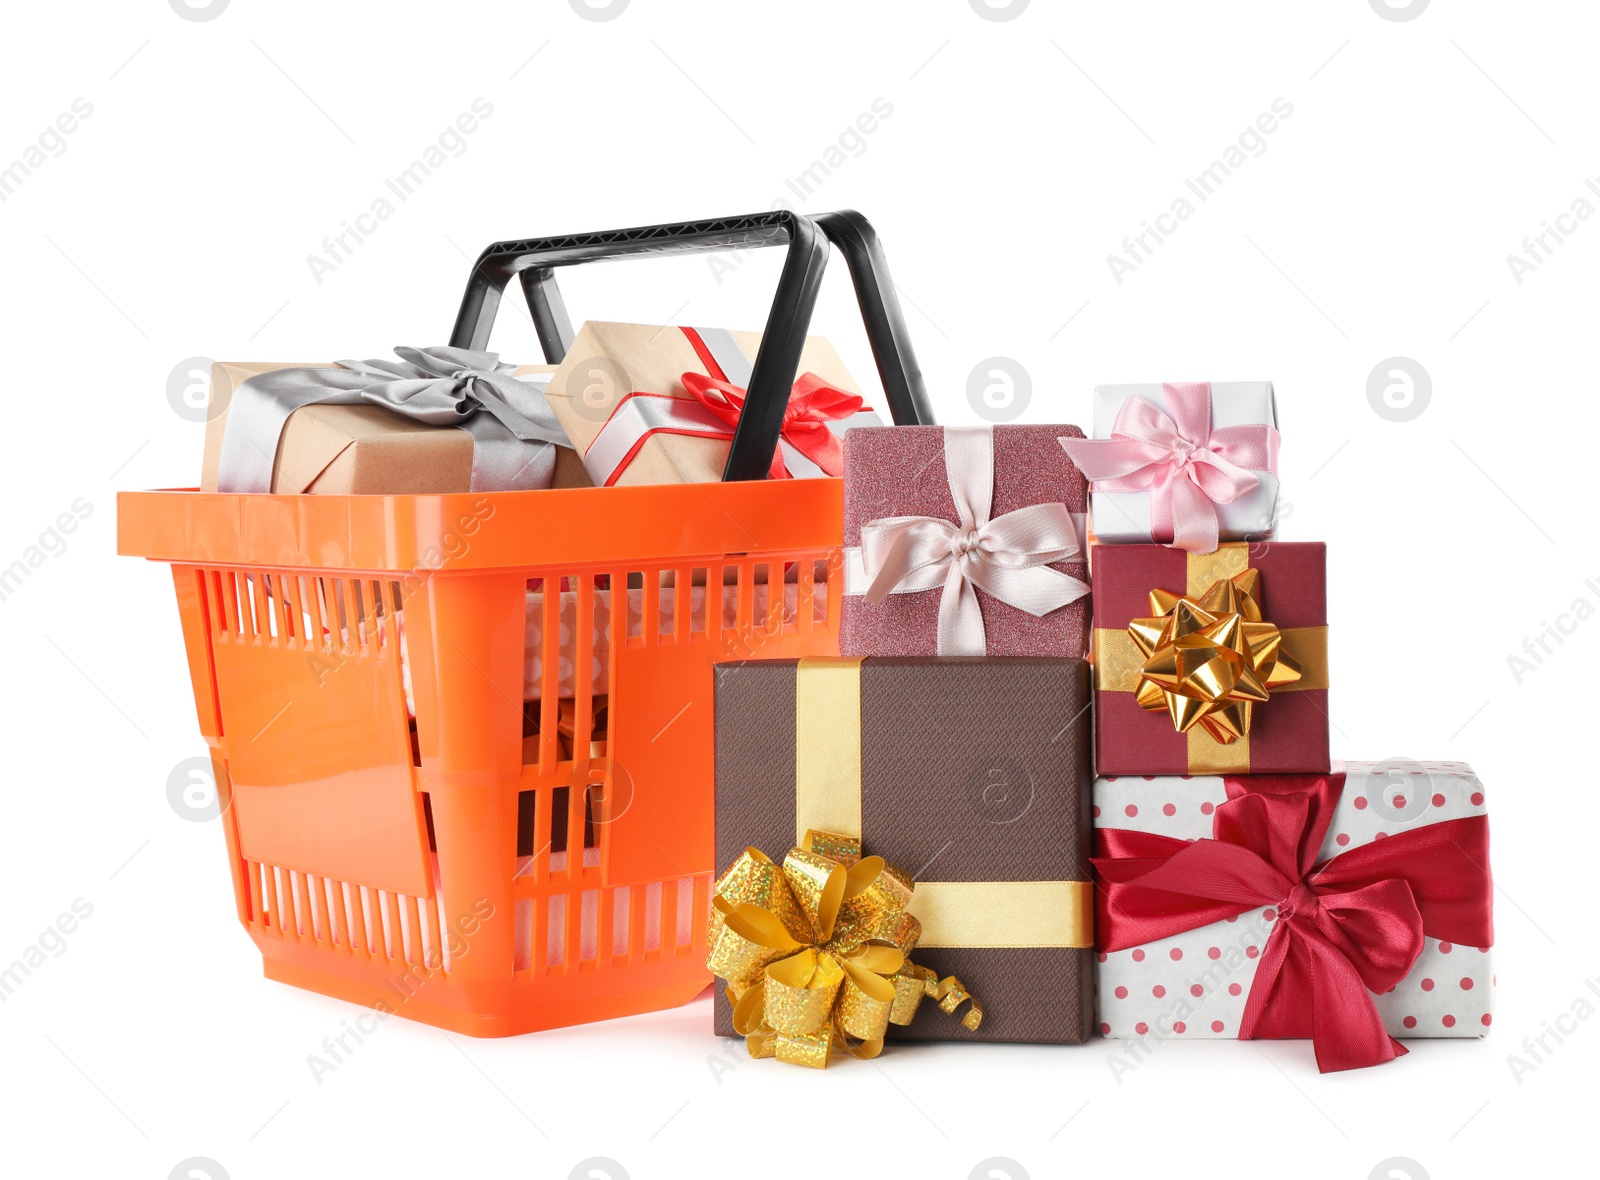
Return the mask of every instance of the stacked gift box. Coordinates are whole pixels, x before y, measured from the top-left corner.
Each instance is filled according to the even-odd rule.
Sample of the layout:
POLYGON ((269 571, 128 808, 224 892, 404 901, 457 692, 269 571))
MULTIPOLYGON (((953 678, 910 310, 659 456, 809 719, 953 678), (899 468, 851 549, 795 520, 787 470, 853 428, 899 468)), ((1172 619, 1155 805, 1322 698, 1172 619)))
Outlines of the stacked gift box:
POLYGON ((1097 877, 1098 1029, 1105 1036, 1141 1038, 1309 1038, 1324 1071, 1378 1064, 1406 1052, 1395 1037, 1483 1036, 1492 1017, 1491 890, 1483 794, 1470 769, 1457 763, 1336 763, 1329 754, 1326 547, 1275 538, 1278 436, 1273 388, 1267 382, 1103 387, 1096 391, 1094 440, 1062 442, 1092 481, 1095 715, 1094 862, 1097 877))
MULTIPOLYGON (((843 583, 838 655, 727 661, 714 669, 716 880, 707 936, 719 1034, 744 1036, 752 1054, 820 1067, 838 1050, 870 1058, 888 1041, 930 1039, 1080 1044, 1091 1037, 1310 1038, 1324 1070, 1375 1064, 1406 1052, 1396 1037, 1481 1036, 1492 1019, 1491 892, 1482 787, 1464 764, 1331 761, 1325 546, 1276 539, 1279 430, 1270 383, 1109 386, 1095 390, 1092 439, 1072 425, 881 426, 825 339, 805 344, 771 478, 843 477, 842 553, 825 576, 843 583)), ((711 481, 722 473, 761 336, 713 329, 585 323, 563 365, 511 367, 493 354, 453 348, 399 349, 400 359, 307 366, 217 365, 204 480, 207 490, 312 493, 493 491, 711 481)), ((605 656, 613 614, 637 629, 645 586, 602 581, 589 669, 528 667, 525 698, 559 693, 556 742, 564 758, 603 757, 609 703, 605 656)), ((529 581, 528 652, 547 623, 576 628, 569 588, 529 581)), ((662 586, 664 628, 674 593, 692 596, 692 611, 739 617, 734 586, 662 586)), ((753 588, 756 616, 793 615, 804 600, 776 577, 753 588)), ((532 703, 524 742, 544 741, 532 703)))
MULTIPOLYGON (((718 1001, 717 1030, 746 1036, 753 1052, 814 1065, 825 1059, 817 1044, 831 1040, 865 1056, 877 1053, 885 1037, 1078 1044, 1092 1034, 1094 966, 1089 852, 1090 762, 1087 568, 1081 537, 1088 485, 1057 442, 1067 426, 905 427, 853 429, 845 436, 842 656, 794 661, 745 661, 719 666, 716 679, 718 864, 736 864, 718 883, 717 948, 737 948, 728 970, 713 951, 713 966, 729 985, 718 1001), (837 985, 832 1019, 820 1003, 804 1007, 770 964, 849 958, 874 942, 871 923, 845 925, 841 934, 801 921, 796 945, 759 939, 761 897, 749 878, 747 848, 790 852, 780 872, 794 879, 815 871, 812 847, 819 839, 843 852, 834 861, 850 895, 863 856, 884 861, 905 884, 904 915, 892 953, 880 963, 883 1000, 867 1004, 859 994, 875 985, 847 971, 837 985)), ((817 971, 812 986, 829 989, 828 972, 817 971)))
POLYGON ((842 659, 724 665, 717 676, 718 863, 734 865, 719 883, 712 966, 729 985, 718 1001, 717 1031, 745 1035, 754 1053, 822 1065, 828 1040, 868 1056, 888 1037, 1079 1043, 1090 1037, 1310 1039, 1325 1071, 1375 1064, 1406 1052, 1396 1037, 1482 1036, 1492 1018, 1491 893, 1482 788, 1462 764, 1333 763, 1329 752, 1326 554, 1324 545, 1275 538, 1279 433, 1270 383, 1105 386, 1095 392, 1094 439, 1071 426, 905 427, 854 430, 845 438, 842 659), (922 927, 879 967, 903 965, 875 1010, 852 969, 828 974, 829 955, 848 964, 871 923, 831 934, 799 886, 820 872, 815 843, 842 849, 834 869, 848 881, 868 852, 907 872, 906 913, 922 927), (920 989, 972 997, 979 1020, 900 1019, 895 997, 920 989), (758 916, 788 880, 791 922, 783 939, 762 938, 758 916), (829 1017, 795 988, 797 977, 837 998, 829 1017), (752 857, 789 846, 796 859, 752 873, 752 857))

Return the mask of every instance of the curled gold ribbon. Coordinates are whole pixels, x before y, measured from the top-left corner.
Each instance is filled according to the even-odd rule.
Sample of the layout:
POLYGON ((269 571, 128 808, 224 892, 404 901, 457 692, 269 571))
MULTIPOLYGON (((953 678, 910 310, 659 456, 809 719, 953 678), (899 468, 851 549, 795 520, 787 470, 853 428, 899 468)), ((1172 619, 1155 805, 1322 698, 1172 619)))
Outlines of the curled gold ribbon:
POLYGON ((1284 649, 1282 631, 1264 619, 1259 604, 1261 572, 1251 567, 1230 578, 1218 579, 1198 598, 1158 589, 1150 591, 1151 617, 1132 620, 1127 631, 1144 658, 1135 698, 1146 711, 1168 713, 1177 732, 1187 733, 1197 724, 1220 745, 1229 745, 1249 733, 1253 706, 1267 702, 1271 693, 1301 680, 1301 665, 1284 649))
POLYGON ((810 831, 779 866, 759 850, 749 847, 719 879, 709 918, 708 967, 727 983, 737 1032, 744 1036, 751 1056, 825 1069, 835 1043, 855 1057, 872 1058, 880 1054, 889 1024, 909 1025, 922 999, 931 997, 947 1015, 969 1003, 960 1023, 974 1031, 982 1024, 982 1008, 954 975, 943 979, 908 959, 920 934, 920 923, 905 910, 915 887, 910 875, 874 856, 863 856, 859 839, 828 832, 810 831))

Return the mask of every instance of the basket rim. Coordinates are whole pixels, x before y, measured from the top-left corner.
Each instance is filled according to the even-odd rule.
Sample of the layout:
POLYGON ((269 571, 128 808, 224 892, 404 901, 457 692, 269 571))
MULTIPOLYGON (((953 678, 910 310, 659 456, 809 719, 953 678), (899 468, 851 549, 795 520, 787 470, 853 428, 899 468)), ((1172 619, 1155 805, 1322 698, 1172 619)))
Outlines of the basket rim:
POLYGON ((843 544, 843 480, 819 479, 413 495, 304 495, 204 493, 192 488, 122 491, 117 494, 117 553, 169 563, 398 573, 419 570, 431 575, 554 566, 616 569, 644 565, 691 565, 728 557, 838 550, 843 544))

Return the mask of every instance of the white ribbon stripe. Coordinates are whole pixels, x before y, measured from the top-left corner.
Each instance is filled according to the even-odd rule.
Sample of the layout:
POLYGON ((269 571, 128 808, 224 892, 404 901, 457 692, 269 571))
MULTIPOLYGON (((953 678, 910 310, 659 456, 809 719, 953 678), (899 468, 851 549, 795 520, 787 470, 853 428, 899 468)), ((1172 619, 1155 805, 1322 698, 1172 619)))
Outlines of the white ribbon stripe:
MULTIPOLYGON (((584 463, 591 476, 600 486, 611 486, 647 437, 658 432, 717 438, 731 437, 727 424, 693 398, 658 393, 632 392, 625 395, 584 453, 584 463)), ((729 331, 718 328, 694 328, 729 383, 748 390, 753 365, 729 331)), ((785 466, 794 478, 825 478, 828 474, 787 441, 779 439, 785 466)), ((829 430, 840 436, 855 426, 882 426, 882 419, 869 409, 843 420, 828 422, 829 430)))

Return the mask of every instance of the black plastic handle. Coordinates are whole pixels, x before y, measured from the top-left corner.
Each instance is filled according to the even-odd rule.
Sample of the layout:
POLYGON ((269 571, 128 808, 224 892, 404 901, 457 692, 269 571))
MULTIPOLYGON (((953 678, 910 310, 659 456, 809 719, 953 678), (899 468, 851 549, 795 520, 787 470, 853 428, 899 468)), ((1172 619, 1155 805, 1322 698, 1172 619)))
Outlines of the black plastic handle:
POLYGON ((856 210, 844 210, 810 215, 846 259, 869 340, 894 423, 902 425, 932 425, 935 421, 880 242, 870 222, 856 210))
POLYGON ((790 245, 752 373, 745 411, 736 427, 723 480, 759 479, 766 476, 778 444, 784 411, 805 340, 828 252, 824 233, 845 255, 893 419, 900 424, 932 423, 933 419, 881 247, 869 222, 854 211, 820 214, 814 220, 780 210, 755 215, 568 236, 495 243, 476 262, 451 338, 453 346, 485 348, 504 288, 514 273, 519 276, 547 362, 559 364, 572 344, 573 332, 553 273, 557 267, 619 257, 790 245))
POLYGON ((766 476, 777 447, 790 388, 795 377, 828 254, 827 241, 815 224, 806 218, 782 210, 753 215, 547 238, 499 242, 487 248, 476 261, 451 338, 452 346, 482 349, 487 343, 503 289, 513 274, 520 274, 548 361, 558 364, 570 343, 572 334, 550 272, 557 267, 619 257, 765 247, 788 243, 788 252, 752 372, 745 409, 736 427, 723 476, 725 481, 758 479, 766 476))

